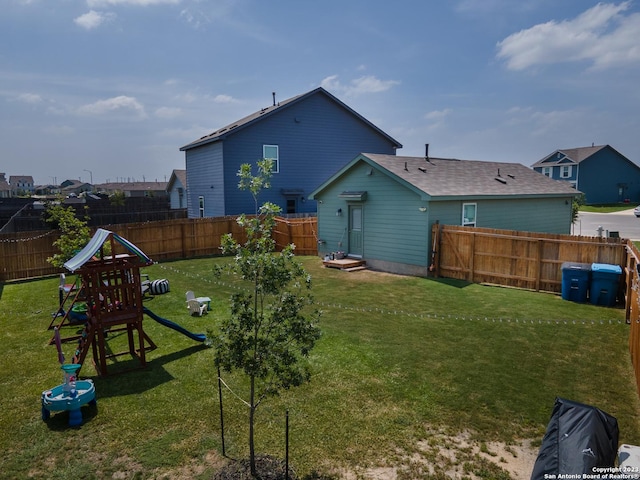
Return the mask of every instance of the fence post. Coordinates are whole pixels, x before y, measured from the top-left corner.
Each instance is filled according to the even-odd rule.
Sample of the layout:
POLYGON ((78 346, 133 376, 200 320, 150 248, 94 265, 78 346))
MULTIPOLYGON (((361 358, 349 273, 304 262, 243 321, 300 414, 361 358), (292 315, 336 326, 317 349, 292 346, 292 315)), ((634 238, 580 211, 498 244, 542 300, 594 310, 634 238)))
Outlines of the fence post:
POLYGON ((468 281, 472 283, 474 282, 475 256, 475 247, 476 235, 474 232, 470 232, 471 238, 470 246, 469 267, 469 274, 468 281))
POLYGON ((223 407, 222 388, 220 367, 217 368, 218 378, 219 401, 220 407, 220 416, 221 432, 221 436, 222 450, 223 456, 226 456, 225 444, 224 435, 224 428, 223 407))

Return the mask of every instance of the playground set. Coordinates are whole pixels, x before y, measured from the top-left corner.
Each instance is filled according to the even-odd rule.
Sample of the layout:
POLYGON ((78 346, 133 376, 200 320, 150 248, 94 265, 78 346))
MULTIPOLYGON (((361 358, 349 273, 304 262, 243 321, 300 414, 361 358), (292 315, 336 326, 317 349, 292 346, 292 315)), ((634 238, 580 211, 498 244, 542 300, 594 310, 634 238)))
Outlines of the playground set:
POLYGON ((158 348, 144 331, 143 324, 144 314, 161 324, 177 331, 198 342, 205 342, 205 334, 195 334, 172 322, 156 315, 143 305, 143 299, 149 290, 149 282, 141 280, 140 268, 154 263, 138 247, 115 233, 104 229, 98 229, 88 244, 75 256, 63 265, 78 276, 79 283, 65 284, 61 276, 60 295, 60 305, 49 326, 55 332, 49 344, 56 344, 64 378, 64 383, 42 393, 42 418, 47 421, 50 411, 69 411, 69 425, 79 425, 82 421, 80 407, 85 404, 95 404, 95 389, 91 380, 78 380, 78 374, 90 350, 98 376, 108 376, 108 361, 122 355, 129 355, 138 361, 140 369, 146 366, 146 352, 158 348), (107 336, 117 332, 127 332, 128 350, 113 354, 107 347, 107 336), (77 341, 77 347, 70 364, 64 364, 61 343, 77 341), (65 338, 61 338, 61 328, 68 325, 73 326, 83 325, 81 332, 65 338))

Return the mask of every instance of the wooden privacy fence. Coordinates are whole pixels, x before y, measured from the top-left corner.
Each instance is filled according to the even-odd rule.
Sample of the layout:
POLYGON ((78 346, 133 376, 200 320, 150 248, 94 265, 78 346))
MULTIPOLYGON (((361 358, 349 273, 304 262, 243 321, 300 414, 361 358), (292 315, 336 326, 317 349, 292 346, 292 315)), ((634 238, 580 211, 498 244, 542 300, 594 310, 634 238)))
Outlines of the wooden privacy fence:
POLYGON ((438 276, 461 279, 476 283, 489 283, 541 291, 561 292, 562 276, 561 267, 563 262, 616 264, 622 266, 626 265, 626 240, 618 238, 601 238, 537 233, 435 224, 432 231, 432 237, 436 251, 433 269, 438 276))
POLYGON ((626 279, 626 315, 627 321, 630 325, 629 342, 629 347, 631 360, 634 370, 638 392, 640 392, 640 296, 639 292, 640 288, 640 253, 633 243, 629 241, 627 247, 628 254, 624 272, 626 279))
MULTIPOLYGON (((132 242, 155 261, 181 259, 220 254, 222 236, 230 232, 240 243, 247 240, 235 217, 212 218, 186 219, 166 221, 111 225, 105 227, 132 242)), ((29 232, 0 235, 0 281, 7 281, 59 274, 61 270, 50 265, 46 260, 58 251, 52 244, 61 235, 57 230, 44 232, 29 232)), ((278 250, 291 243, 296 245, 296 253, 300 255, 316 255, 317 251, 316 219, 312 217, 294 219, 278 218, 273 234, 278 250)))

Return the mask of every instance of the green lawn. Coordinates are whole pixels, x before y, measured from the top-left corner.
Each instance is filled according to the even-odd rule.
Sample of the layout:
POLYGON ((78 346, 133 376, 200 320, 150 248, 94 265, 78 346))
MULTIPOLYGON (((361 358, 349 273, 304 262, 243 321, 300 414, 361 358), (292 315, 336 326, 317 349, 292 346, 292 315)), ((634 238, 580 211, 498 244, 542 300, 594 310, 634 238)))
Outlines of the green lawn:
POLYGON ((600 213, 611 213, 628 210, 635 208, 636 204, 620 203, 615 204, 595 205, 584 205, 580 206, 580 211, 600 213))
MULTIPOLYGON (((442 280, 398 276, 368 271, 350 273, 324 268, 317 257, 300 257, 314 281, 313 294, 324 312, 321 323, 323 336, 310 358, 313 373, 312 382, 265 402, 258 411, 257 451, 284 457, 285 411, 290 411, 290 460, 300 477, 315 478, 313 472, 337 475, 341 469, 356 471, 370 466, 393 465, 405 470, 405 478, 443 478, 408 474, 418 441, 436 442, 433 431, 455 435, 464 431, 480 442, 500 441, 515 445, 520 439, 542 439, 556 395, 597 406, 619 419, 621 443, 640 444, 640 406, 628 354, 628 330, 622 310, 566 302, 556 295, 442 280)), ((221 454, 218 390, 211 349, 145 317, 145 330, 159 347, 148 354, 148 368, 99 379, 89 363, 82 368, 82 375, 94 378, 98 397, 98 411, 84 407, 85 423, 76 429, 67 427, 67 413, 57 413, 46 423, 40 419, 40 392, 61 383, 55 347, 47 345, 52 333, 46 330, 57 302, 57 278, 1 285, 0 304, 2 315, 0 374, 2 393, 0 448, 4 453, 0 465, 3 478, 208 478, 226 461, 221 454)), ((214 279, 211 266, 226 259, 209 258, 160 264, 144 269, 153 278, 168 278, 172 291, 144 303, 151 311, 197 333, 211 329, 228 313, 228 297, 239 285, 230 278, 214 279), (212 312, 201 318, 189 316, 184 302, 187 289, 212 298, 212 312)), ((238 459, 247 455, 246 407, 226 389, 224 393, 226 455, 238 459)), ((470 457, 463 468, 485 478, 508 478, 500 469, 488 471, 482 459, 470 457)), ((243 379, 239 375, 222 374, 236 395, 246 398, 243 379)), ((108 345, 119 351, 125 338, 115 335, 108 345)), ((66 343, 65 352, 70 359, 74 347, 66 343)))

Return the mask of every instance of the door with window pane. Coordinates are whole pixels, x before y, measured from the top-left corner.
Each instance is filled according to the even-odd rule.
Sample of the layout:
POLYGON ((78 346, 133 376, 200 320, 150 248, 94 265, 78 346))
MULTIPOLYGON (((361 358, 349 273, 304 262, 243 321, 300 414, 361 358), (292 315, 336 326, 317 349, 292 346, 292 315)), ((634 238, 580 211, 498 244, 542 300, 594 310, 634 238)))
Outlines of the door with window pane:
POLYGON ((359 205, 351 205, 349 208, 349 215, 348 254, 349 256, 361 258, 363 254, 363 208, 359 205))

